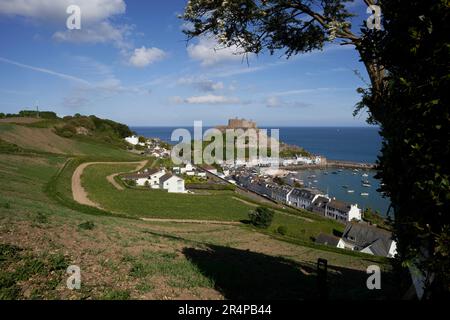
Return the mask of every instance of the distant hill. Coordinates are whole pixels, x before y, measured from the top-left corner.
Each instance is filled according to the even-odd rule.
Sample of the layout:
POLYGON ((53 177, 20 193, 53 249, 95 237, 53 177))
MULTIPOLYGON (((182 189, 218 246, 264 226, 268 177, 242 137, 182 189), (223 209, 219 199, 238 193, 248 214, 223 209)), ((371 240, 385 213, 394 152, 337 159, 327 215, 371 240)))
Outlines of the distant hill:
POLYGON ((62 154, 80 155, 124 153, 126 148, 123 138, 134 133, 126 125, 106 119, 101 119, 95 116, 83 116, 78 114, 61 118, 57 117, 55 113, 51 112, 33 112, 24 110, 16 114, 1 115, 0 124, 0 139, 7 143, 27 150, 31 150, 62 154), (40 117, 44 114, 45 118, 40 117))

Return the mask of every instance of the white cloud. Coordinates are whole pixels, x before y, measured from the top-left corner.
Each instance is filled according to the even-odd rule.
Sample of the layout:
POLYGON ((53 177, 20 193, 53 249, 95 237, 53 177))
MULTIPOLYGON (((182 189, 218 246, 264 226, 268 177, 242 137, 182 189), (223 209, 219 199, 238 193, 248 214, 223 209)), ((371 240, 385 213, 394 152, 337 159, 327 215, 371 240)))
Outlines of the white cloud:
POLYGON ((210 92, 219 91, 224 89, 224 85, 223 82, 216 82, 208 79, 192 77, 182 77, 177 80, 177 84, 184 85, 189 85, 203 92, 210 92))
MULTIPOLYGON (((132 41, 134 26, 125 24, 120 25, 114 22, 114 18, 126 12, 126 5, 124 0, 15 0, 0 0, 0 16, 4 15, 9 16, 18 16, 48 24, 57 27, 52 37, 55 41, 63 42, 82 43, 110 43, 120 50, 123 57, 127 60, 132 57, 134 45, 132 41), (68 5, 76 5, 80 7, 81 11, 81 30, 68 30, 66 27, 66 21, 69 16, 66 11, 68 5)), ((137 56, 137 63, 143 63, 137 56)))
POLYGON ((184 99, 180 97, 174 97, 170 98, 171 103, 182 104, 236 104, 241 104, 241 102, 239 98, 233 97, 227 97, 218 95, 214 95, 210 94, 210 95, 199 96, 195 96, 189 97, 184 99))
POLYGON ((0 14, 15 16, 19 16, 36 19, 48 22, 56 22, 65 21, 69 15, 65 12, 69 5, 78 5, 81 9, 82 19, 82 23, 90 24, 95 22, 99 22, 109 18, 112 16, 125 13, 126 7, 124 0, 44 0, 4 0, 0 2, 0 14))
POLYGON ((303 108, 311 106, 311 104, 303 102, 297 101, 284 101, 284 100, 277 96, 271 96, 266 98, 265 103, 266 107, 271 108, 279 108, 290 107, 303 108))
POLYGON ((269 107, 279 107, 281 104, 281 102, 279 98, 275 96, 271 96, 273 97, 268 97, 266 100, 266 106, 269 107))
POLYGON ((206 67, 216 65, 224 62, 235 61, 242 61, 243 56, 241 51, 236 46, 226 47, 221 47, 214 38, 210 38, 200 37, 198 44, 192 44, 188 45, 187 50, 189 57, 193 59, 201 62, 201 65, 206 67))
POLYGON ((45 68, 37 67, 25 64, 15 61, 0 57, 0 62, 2 62, 17 66, 18 67, 31 70, 38 72, 47 74, 71 81, 81 84, 85 85, 89 85, 91 84, 87 81, 78 77, 55 71, 45 68))
POLYGON ((103 21, 90 26, 84 27, 80 30, 70 30, 58 31, 53 34, 53 39, 62 42, 85 43, 113 43, 117 47, 121 49, 129 49, 132 45, 125 39, 132 29, 132 27, 126 25, 120 26, 114 26, 108 21, 103 21))
POLYGON ((130 64, 136 67, 140 67, 140 68, 148 66, 148 65, 165 58, 167 54, 162 50, 158 48, 153 47, 151 48, 147 48, 143 46, 143 47, 135 49, 134 52, 130 58, 129 61, 130 64))

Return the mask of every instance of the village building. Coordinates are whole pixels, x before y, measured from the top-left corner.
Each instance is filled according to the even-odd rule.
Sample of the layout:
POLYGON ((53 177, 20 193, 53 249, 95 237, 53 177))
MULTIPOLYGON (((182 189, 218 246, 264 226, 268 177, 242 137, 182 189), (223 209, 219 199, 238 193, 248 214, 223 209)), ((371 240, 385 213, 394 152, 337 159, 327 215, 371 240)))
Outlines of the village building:
POLYGON ((320 196, 321 196, 319 192, 316 190, 308 189, 304 188, 302 189, 298 188, 294 188, 290 194, 289 195, 287 203, 295 207, 305 209, 309 209, 314 201, 315 200, 320 196))
POLYGON ((349 204, 345 202, 333 199, 326 205, 325 217, 331 218, 341 222, 348 222, 354 220, 360 221, 362 219, 361 210, 356 204, 349 204))
POLYGON ((343 233, 342 237, 337 245, 338 248, 348 249, 378 256, 389 257, 393 257, 397 254, 396 243, 392 238, 392 233, 386 230, 375 227, 365 223, 348 223, 343 233))
POLYGON ((136 181, 136 185, 139 186, 148 186, 152 188, 159 188, 159 178, 165 174, 167 172, 163 169, 149 169, 151 170, 146 169, 145 171, 132 174, 125 175, 123 178, 126 180, 132 180, 136 181))
POLYGON ((324 196, 319 196, 313 201, 309 209, 311 211, 315 213, 317 213, 323 216, 325 216, 326 209, 328 204, 331 199, 328 198, 324 196))
POLYGON ((170 173, 168 173, 164 175, 159 179, 159 185, 160 189, 162 189, 166 190, 170 193, 184 193, 186 192, 185 188, 184 181, 183 179, 170 173))
POLYGON ((361 209, 355 204, 351 204, 341 201, 334 199, 330 199, 326 197, 321 195, 314 200, 309 209, 311 211, 317 213, 321 215, 338 221, 344 223, 354 220, 359 221, 362 219, 361 209))
POLYGON ((139 138, 137 136, 133 135, 134 136, 127 137, 126 136, 125 141, 132 145, 138 145, 139 141, 139 138))
POLYGON ((324 233, 320 233, 315 240, 315 242, 316 244, 325 245, 333 247, 337 247, 341 239, 340 238, 333 235, 326 234, 324 233))
POLYGON ((270 184, 272 185, 268 185, 268 189, 272 190, 271 191, 271 198, 275 200, 276 201, 284 203, 288 203, 288 198, 293 189, 291 187, 285 186, 281 186, 270 184))

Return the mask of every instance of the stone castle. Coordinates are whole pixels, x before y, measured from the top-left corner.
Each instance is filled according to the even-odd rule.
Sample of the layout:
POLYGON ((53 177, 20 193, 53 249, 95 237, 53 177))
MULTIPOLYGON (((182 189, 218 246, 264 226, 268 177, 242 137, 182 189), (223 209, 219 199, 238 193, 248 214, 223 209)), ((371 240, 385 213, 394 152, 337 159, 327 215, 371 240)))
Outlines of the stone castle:
POLYGON ((224 125, 215 127, 221 130, 230 129, 257 129, 257 125, 256 122, 250 120, 244 119, 235 118, 233 119, 229 119, 228 121, 228 125, 225 126, 224 125))
POLYGON ((240 129, 238 128, 247 129, 256 129, 257 127, 256 122, 250 120, 242 119, 234 118, 236 119, 229 119, 228 122, 228 128, 233 129, 240 129))

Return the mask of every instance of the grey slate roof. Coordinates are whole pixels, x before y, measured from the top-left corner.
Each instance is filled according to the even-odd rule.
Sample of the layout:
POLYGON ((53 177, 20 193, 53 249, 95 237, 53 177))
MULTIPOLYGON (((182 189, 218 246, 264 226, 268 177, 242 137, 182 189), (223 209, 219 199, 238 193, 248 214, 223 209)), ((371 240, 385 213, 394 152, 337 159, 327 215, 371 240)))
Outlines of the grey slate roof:
POLYGON ((322 233, 320 233, 317 237, 315 241, 315 243, 320 244, 336 247, 340 239, 341 238, 339 238, 335 236, 322 233))
POLYGON ((342 237, 345 241, 354 245, 360 250, 369 247, 372 252, 376 255, 381 256, 387 256, 392 242, 392 236, 391 232, 363 223, 348 223, 345 229, 342 237))
POLYGON ((163 183, 169 179, 173 176, 171 173, 167 173, 160 178, 160 183, 163 183))
POLYGON ((328 198, 321 196, 319 196, 312 204, 312 206, 317 208, 321 208, 325 209, 325 205, 330 201, 328 198))
POLYGON ((344 212, 348 212, 350 209, 350 204, 349 204, 345 202, 333 199, 328 203, 328 207, 331 208, 339 210, 344 212))
POLYGON ((160 171, 159 169, 150 169, 146 172, 134 173, 123 176, 124 179, 132 180, 136 180, 142 178, 148 178, 152 175, 160 171))
POLYGON ((319 193, 318 191, 304 188, 300 189, 301 188, 294 188, 290 196, 293 197, 303 198, 303 199, 312 201, 313 198, 319 193))

